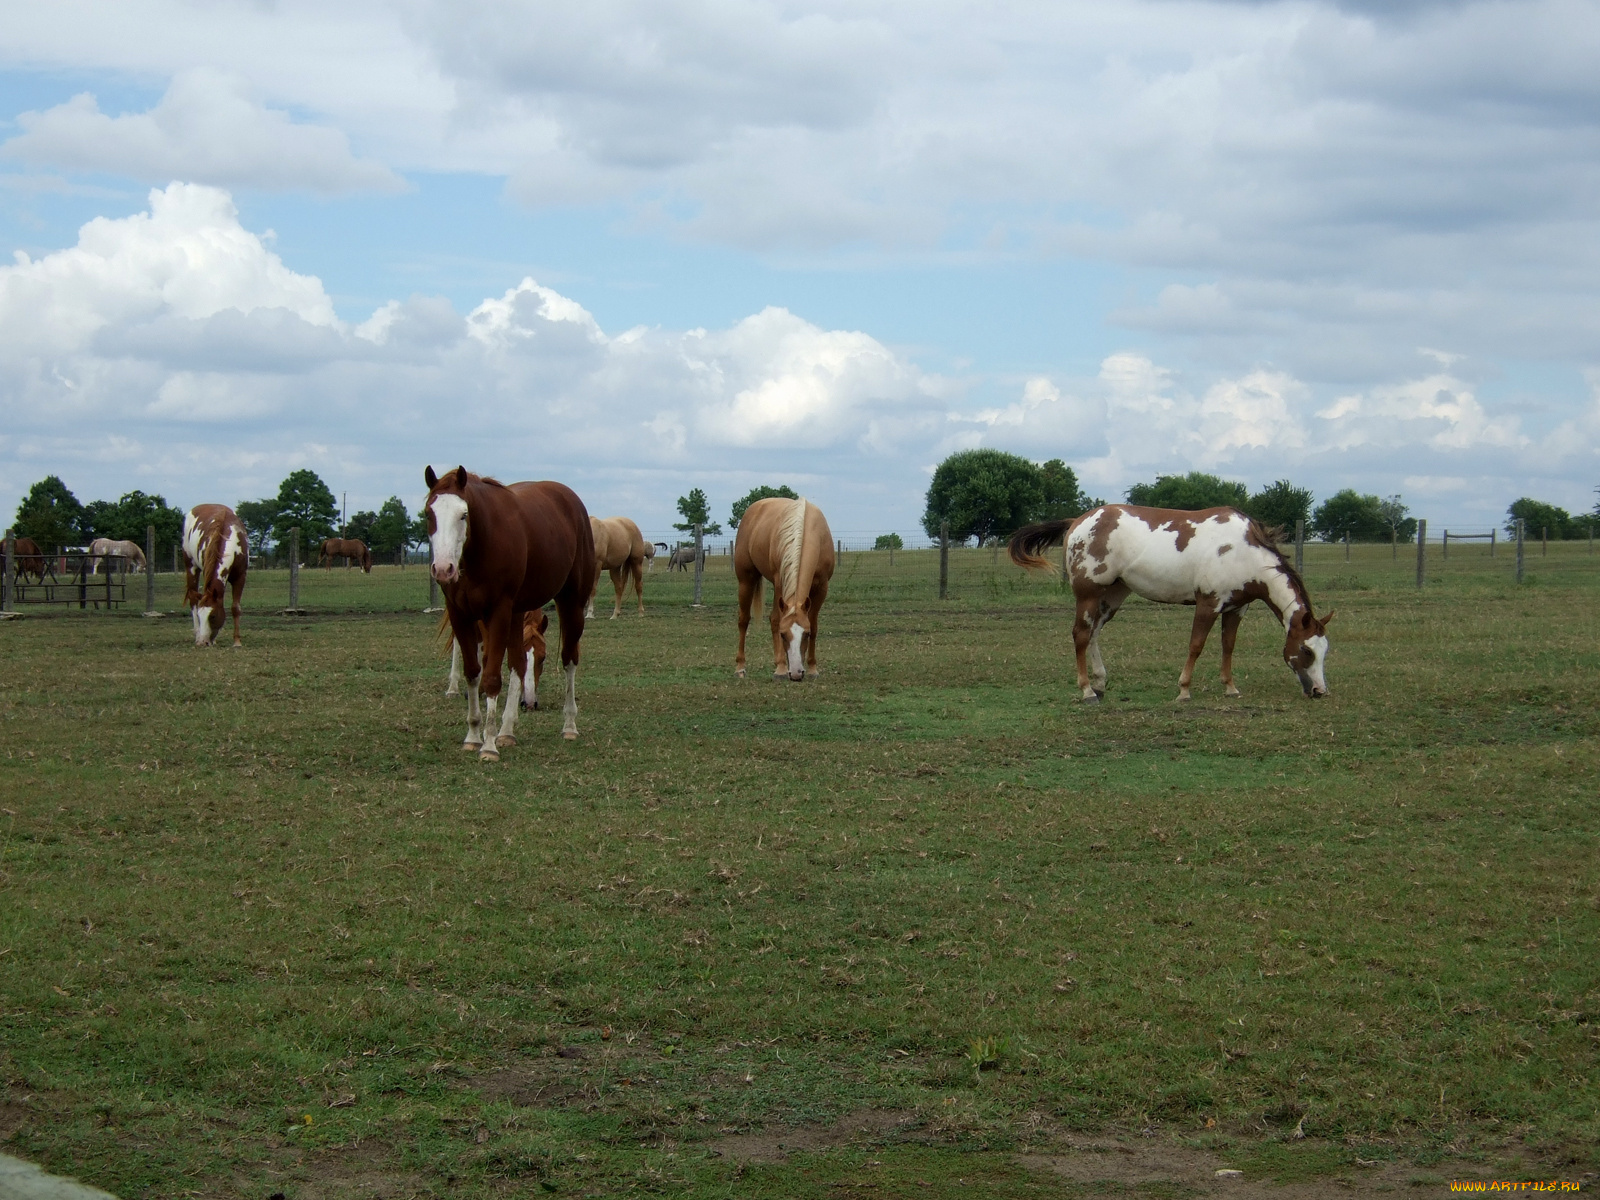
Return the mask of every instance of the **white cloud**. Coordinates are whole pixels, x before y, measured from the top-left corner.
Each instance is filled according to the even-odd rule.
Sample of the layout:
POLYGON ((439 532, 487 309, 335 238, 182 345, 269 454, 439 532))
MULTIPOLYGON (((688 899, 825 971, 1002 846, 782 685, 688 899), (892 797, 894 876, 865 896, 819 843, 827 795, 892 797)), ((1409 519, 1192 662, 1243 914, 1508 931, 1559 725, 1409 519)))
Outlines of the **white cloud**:
POLYGON ((109 173, 147 181, 181 178, 233 187, 294 188, 331 193, 365 190, 392 191, 404 189, 404 181, 381 162, 353 157, 345 134, 334 128, 295 122, 287 113, 262 106, 242 76, 200 66, 177 74, 162 99, 148 112, 111 117, 101 111, 94 95, 85 92, 45 112, 24 112, 16 118, 23 132, 0 146, 0 157, 67 170, 109 173))

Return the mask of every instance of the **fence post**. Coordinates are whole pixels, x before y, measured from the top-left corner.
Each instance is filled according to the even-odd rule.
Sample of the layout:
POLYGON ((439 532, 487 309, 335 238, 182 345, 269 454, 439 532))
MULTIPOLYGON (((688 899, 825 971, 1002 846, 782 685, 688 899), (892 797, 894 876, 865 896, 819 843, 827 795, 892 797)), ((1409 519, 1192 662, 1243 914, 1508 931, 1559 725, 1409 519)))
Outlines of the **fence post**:
POLYGON ((13 611, 13 584, 15 553, 15 541, 14 532, 8 529, 4 537, 3 560, 3 580, 0 580, 0 611, 8 612, 13 611))
MULTIPOLYGON (((1297 519, 1295 523, 1294 538, 1294 556, 1295 568, 1297 572, 1303 572, 1304 528, 1305 524, 1303 519, 1297 519)), ((1065 556, 1065 542, 1063 548, 1065 556)))
POLYGON ((1418 589, 1422 589, 1425 581, 1425 552, 1427 528, 1426 519, 1419 519, 1417 529, 1417 549, 1416 584, 1418 589))
POLYGON ((1519 584, 1523 583, 1524 571, 1524 551, 1525 521, 1521 517, 1515 520, 1515 538, 1516 542, 1515 567, 1515 581, 1519 584))
POLYGON ((1548 525, 1541 527, 1541 557, 1547 556, 1548 546, 1548 525))
POLYGON ((1490 555, 1491 559, 1496 558, 1496 549, 1497 533, 1496 529, 1492 527, 1490 531, 1490 555))
POLYGON ((152 615, 155 611, 154 556, 155 533, 153 524, 148 524, 147 528, 146 547, 146 600, 145 615, 152 615))
POLYGON ((697 523, 694 527, 695 539, 695 567, 693 607, 702 607, 702 581, 704 565, 703 536, 703 525, 697 523))
POLYGON ((1444 561, 1448 560, 1449 531, 1447 527, 1443 530, 1442 547, 1442 557, 1444 561))
POLYGON ((948 572, 948 521, 941 522, 940 533, 939 599, 943 600, 947 598, 948 572))
POLYGON ((290 586, 289 611, 293 614, 298 614, 299 610, 298 592, 299 582, 299 542, 300 528, 296 526, 291 528, 290 535, 289 588, 290 586))
POLYGON ((1588 527, 1588 554, 1593 555, 1594 539, 1594 526, 1592 522, 1588 527))
POLYGON ((1344 541, 1345 561, 1350 563, 1351 549, 1350 533, 1347 529, 1344 536, 1344 541))
POLYGON ((430 537, 429 541, 428 560, 429 597, 428 607, 426 611, 430 613, 437 611, 439 604, 439 598, 438 583, 433 571, 433 545, 430 537))
POLYGON ((180 573, 180 546, 175 543, 173 551, 173 570, 174 574, 180 573))

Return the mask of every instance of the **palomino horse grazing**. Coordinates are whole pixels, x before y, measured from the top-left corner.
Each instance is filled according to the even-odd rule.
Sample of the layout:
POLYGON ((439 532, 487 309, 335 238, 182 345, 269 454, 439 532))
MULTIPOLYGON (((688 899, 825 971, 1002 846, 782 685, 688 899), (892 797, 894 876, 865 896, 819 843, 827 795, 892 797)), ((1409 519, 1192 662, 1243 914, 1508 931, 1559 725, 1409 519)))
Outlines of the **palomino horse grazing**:
POLYGON ((30 536, 16 536, 14 548, 14 571, 25 582, 31 574, 39 583, 43 583, 47 568, 47 562, 37 543, 30 536))
POLYGON ((468 701, 468 726, 463 748, 480 751, 480 760, 498 761, 498 749, 515 743, 514 728, 527 668, 525 644, 516 631, 522 617, 554 599, 560 620, 565 687, 563 737, 577 738, 575 684, 586 602, 594 589, 597 571, 592 532, 586 509, 574 492, 558 482, 525 482, 508 485, 472 474, 459 467, 439 478, 430 466, 424 473, 429 490, 425 510, 435 577, 444 589, 446 611, 462 654, 468 701), (493 730, 502 681, 500 664, 510 655, 510 691, 498 733, 493 730), (480 712, 480 694, 487 699, 480 712))
POLYGON ((235 649, 242 645, 239 634, 240 598, 246 580, 249 552, 246 530, 233 511, 225 505, 207 504, 194 507, 185 517, 181 545, 187 563, 185 603, 191 607, 196 647, 212 646, 225 621, 225 586, 231 586, 235 649))
POLYGON ((370 552, 366 544, 358 539, 329 538, 322 542, 318 565, 331 568, 333 558, 344 557, 346 569, 355 564, 359 564, 364 573, 370 573, 372 564, 370 552))
POLYGON ((667 543, 661 542, 645 543, 644 555, 648 563, 646 570, 653 571, 655 558, 658 551, 665 551, 670 549, 667 543))
POLYGON ((1276 546, 1269 530, 1234 508, 1182 511, 1113 504, 1099 507, 1072 521, 1057 521, 1021 528, 1010 541, 1010 556, 1019 566, 1049 568, 1039 551, 1066 538, 1068 574, 1077 603, 1073 633, 1081 698, 1090 704, 1103 698, 1107 679, 1097 636, 1131 592, 1160 603, 1193 605, 1195 609, 1188 658, 1179 679, 1179 700, 1188 701, 1194 668, 1217 617, 1222 617, 1222 678, 1227 696, 1239 696, 1232 677, 1232 656, 1242 612, 1255 600, 1262 600, 1282 622, 1287 634, 1283 655, 1308 698, 1326 696, 1325 663, 1329 644, 1324 630, 1333 613, 1316 618, 1304 582, 1276 546))
MULTIPOLYGON (((548 616, 543 608, 523 614, 522 628, 524 652, 533 655, 532 685, 521 696, 521 708, 528 710, 538 710, 537 688, 547 656, 546 634, 548 626, 548 616)), ((449 632, 451 652, 451 664, 445 697, 459 697, 461 685, 464 679, 461 652, 446 614, 441 618, 440 627, 441 633, 449 632)), ((479 630, 480 658, 482 642, 482 626, 480 622, 479 630)))
MULTIPOLYGON (((620 615, 622 599, 631 576, 635 588, 639 614, 643 617, 642 588, 643 560, 648 555, 653 555, 653 546, 645 541, 637 525, 625 516, 602 519, 590 517, 597 559, 596 592, 598 588, 599 570, 608 571, 616 593, 615 605, 611 620, 620 615)), ((594 596, 590 595, 585 615, 588 619, 594 617, 594 596)))
POLYGON ((91 543, 89 549, 93 564, 92 572, 110 574, 112 569, 110 558, 119 557, 128 562, 130 573, 147 569, 145 556, 138 544, 130 540, 114 540, 106 538, 96 538, 91 543))
POLYGON ((735 670, 741 678, 746 672, 745 642, 753 606, 759 610, 763 577, 773 583, 771 622, 774 658, 774 677, 802 681, 808 668, 813 676, 819 673, 816 660, 817 622, 835 566, 835 547, 829 527, 821 511, 807 500, 768 497, 751 504, 740 521, 732 563, 739 587, 739 643, 735 670))

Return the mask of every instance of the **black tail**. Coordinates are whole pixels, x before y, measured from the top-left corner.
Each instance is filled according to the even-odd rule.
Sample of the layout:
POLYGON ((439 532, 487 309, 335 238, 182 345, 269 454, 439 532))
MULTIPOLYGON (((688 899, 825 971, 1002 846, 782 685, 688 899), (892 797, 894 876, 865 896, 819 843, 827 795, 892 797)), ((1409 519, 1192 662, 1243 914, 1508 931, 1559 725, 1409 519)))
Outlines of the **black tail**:
POLYGON ((1053 565, 1039 553, 1049 547, 1060 544, 1074 523, 1070 518, 1027 526, 1020 529, 1013 535, 1009 543, 1009 556, 1016 565, 1031 569, 1053 569, 1053 565))

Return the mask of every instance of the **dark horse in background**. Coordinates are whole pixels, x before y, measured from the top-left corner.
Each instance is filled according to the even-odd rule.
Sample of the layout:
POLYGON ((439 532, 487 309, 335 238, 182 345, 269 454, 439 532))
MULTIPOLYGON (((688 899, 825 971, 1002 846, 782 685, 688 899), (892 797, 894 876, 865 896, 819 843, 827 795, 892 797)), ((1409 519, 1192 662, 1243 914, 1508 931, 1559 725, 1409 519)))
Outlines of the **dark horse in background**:
POLYGON ((343 556, 347 570, 353 564, 360 565, 364 573, 370 573, 372 564, 371 556, 368 546, 361 540, 352 538, 348 539, 330 538, 322 542, 318 566, 330 567, 334 558, 343 556))
POLYGON ((14 544, 13 570, 25 582, 31 574, 39 584, 43 582, 47 566, 45 558, 38 545, 30 536, 16 536, 14 544))
POLYGON ((514 728, 528 667, 522 618, 553 600, 559 616, 565 685, 563 737, 577 738, 575 680, 586 603, 596 584, 598 569, 589 515, 581 500, 565 485, 550 481, 507 484, 468 473, 462 465, 440 477, 429 466, 424 473, 429 492, 424 508, 433 561, 432 572, 444 592, 447 615, 462 655, 468 698, 468 729, 462 748, 479 751, 481 761, 498 761, 498 749, 515 743, 514 728), (509 692, 498 732, 493 729, 502 685, 501 663, 510 656, 509 692))

